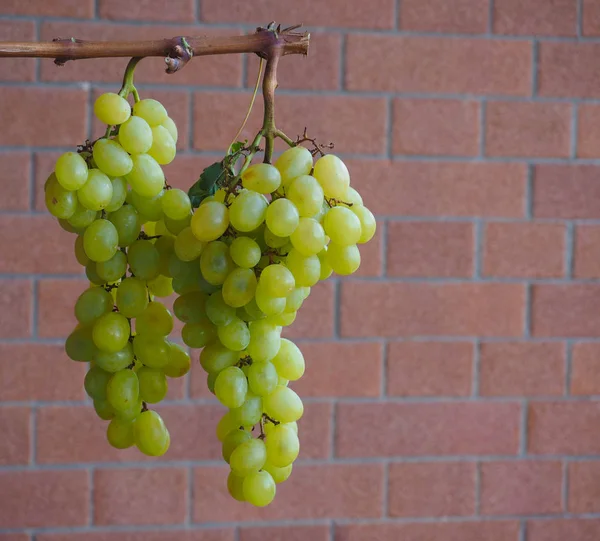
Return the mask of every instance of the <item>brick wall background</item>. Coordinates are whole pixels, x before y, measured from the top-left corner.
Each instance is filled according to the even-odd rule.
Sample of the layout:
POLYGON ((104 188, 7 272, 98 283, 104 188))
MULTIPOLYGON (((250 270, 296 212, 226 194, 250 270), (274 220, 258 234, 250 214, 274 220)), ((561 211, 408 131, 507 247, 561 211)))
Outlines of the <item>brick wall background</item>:
MULTIPOLYGON (((349 161, 353 181, 379 219, 379 234, 364 251, 360 276, 318 285, 288 335, 300 339, 309 370, 296 387, 308 404, 301 424, 302 454, 291 481, 280 487, 275 505, 259 512, 234 502, 224 492, 224 471, 213 427, 220 409, 207 391, 197 363, 189 380, 172 383, 169 403, 162 409, 172 433, 172 450, 160 461, 143 460, 136 452, 111 450, 82 390, 84 367, 66 360, 61 343, 74 324, 72 305, 86 283, 72 253, 72 240, 44 211, 41 187, 57 154, 99 131, 89 108, 98 92, 116 89, 126 60, 79 61, 57 69, 51 61, 0 59, 0 541, 392 541, 598 541, 600 535, 600 1, 596 0, 168 0, 0 0, 0 40, 31 40, 73 36, 90 39, 145 39, 178 35, 246 32, 273 19, 288 24, 303 22, 313 34, 310 58, 286 57, 281 63, 277 124, 294 137, 306 124, 321 141, 335 140, 337 153, 349 161)), ((180 154, 167 173, 172 184, 187 188, 202 168, 224 151, 244 115, 258 64, 254 57, 197 58, 178 75, 165 76, 160 59, 144 60, 136 76, 144 95, 165 100, 180 129, 180 154)), ((256 126, 257 112, 246 135, 256 126)))

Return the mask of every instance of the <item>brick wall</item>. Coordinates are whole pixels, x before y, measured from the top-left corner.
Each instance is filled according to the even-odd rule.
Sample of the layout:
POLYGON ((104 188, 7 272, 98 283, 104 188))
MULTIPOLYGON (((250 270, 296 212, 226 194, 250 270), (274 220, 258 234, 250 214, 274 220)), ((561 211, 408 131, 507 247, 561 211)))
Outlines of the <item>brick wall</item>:
MULTIPOLYGON (((141 39, 186 34, 246 32, 273 19, 290 24, 302 22, 314 33, 310 59, 288 57, 282 60, 277 124, 294 137, 305 125, 349 161, 353 180, 379 219, 379 234, 364 251, 360 276, 318 285, 288 334, 301 341, 309 369, 296 388, 306 399, 306 415, 301 424, 302 455, 291 481, 280 487, 275 505, 259 512, 231 501, 224 491, 224 470, 213 429, 220 409, 207 391, 197 364, 187 382, 173 382, 164 412, 172 434, 172 450, 160 461, 143 460, 136 452, 111 450, 82 390, 83 366, 67 361, 60 345, 74 323, 71 306, 86 283, 72 254, 72 241, 44 211, 41 187, 56 155, 98 132, 89 108, 99 91, 117 88, 125 60, 80 61, 57 69, 50 60, 0 60, 0 499, 0 541, 392 541, 597 541, 600 536, 600 8, 599 0, 231 0, 0 0, 0 39, 47 39, 71 36, 92 39, 141 39)), ((165 100, 180 129, 181 154, 167 172, 173 184, 188 187, 202 167, 224 151, 244 114, 258 64, 254 57, 199 58, 174 77, 163 75, 160 58, 142 62, 137 77, 144 94, 165 100)), ((256 126, 258 111, 245 135, 256 126)))

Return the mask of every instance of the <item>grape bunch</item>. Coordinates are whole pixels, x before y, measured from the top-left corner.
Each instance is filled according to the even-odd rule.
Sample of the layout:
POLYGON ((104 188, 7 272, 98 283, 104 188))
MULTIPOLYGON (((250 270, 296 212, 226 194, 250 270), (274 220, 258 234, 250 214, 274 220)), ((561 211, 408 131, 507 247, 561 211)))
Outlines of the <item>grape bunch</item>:
POLYGON ((294 146, 283 153, 274 164, 263 163, 245 166, 230 185, 222 185, 213 195, 203 198, 187 226, 181 229, 173 240, 168 269, 173 279, 173 288, 179 295, 173 306, 174 315, 183 322, 182 339, 190 348, 202 348, 198 361, 207 374, 207 387, 227 409, 217 426, 217 437, 222 443, 222 456, 231 468, 227 481, 228 491, 234 499, 258 506, 268 505, 274 499, 277 484, 287 480, 300 450, 297 423, 303 415, 303 402, 288 384, 303 376, 305 363, 301 350, 291 341, 281 337, 283 328, 292 324, 297 312, 315 284, 333 274, 346 275, 354 273, 360 265, 359 244, 368 242, 375 233, 376 223, 372 213, 364 206, 360 194, 350 186, 349 172, 341 159, 331 154, 322 156, 313 165, 313 155, 306 147, 294 146))
POLYGON ((65 342, 66 353, 72 360, 89 363, 90 367, 85 377, 84 386, 99 417, 108 421, 107 439, 112 446, 122 449, 135 445, 144 455, 161 456, 170 446, 170 435, 160 415, 147 407, 164 399, 168 388, 167 377, 181 377, 190 369, 190 357, 185 348, 167 339, 173 328, 173 314, 157 299, 173 294, 171 279, 164 269, 166 265, 164 244, 170 245, 157 226, 159 219, 165 234, 179 232, 182 222, 191 220, 191 204, 186 192, 168 187, 161 165, 169 164, 176 155, 177 128, 162 104, 152 99, 136 100, 133 109, 125 98, 115 93, 104 93, 94 103, 94 113, 100 121, 108 125, 106 135, 58 158, 53 171, 45 183, 45 200, 47 208, 65 230, 76 234, 74 249, 77 260, 83 266, 91 285, 77 300, 74 309, 78 324, 65 342))

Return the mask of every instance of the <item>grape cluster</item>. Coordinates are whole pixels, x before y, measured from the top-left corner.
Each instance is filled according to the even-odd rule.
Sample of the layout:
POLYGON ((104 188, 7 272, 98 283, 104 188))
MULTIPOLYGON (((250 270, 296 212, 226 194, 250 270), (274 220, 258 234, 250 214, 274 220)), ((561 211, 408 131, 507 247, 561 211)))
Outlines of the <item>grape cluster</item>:
POLYGON ((162 104, 152 99, 137 100, 133 107, 120 94, 104 93, 94 103, 94 113, 100 121, 108 125, 106 135, 92 143, 88 142, 77 151, 61 154, 45 185, 46 206, 65 230, 76 234, 75 255, 92 285, 77 299, 74 310, 78 325, 65 342, 66 353, 72 360, 91 363, 83 383, 99 417, 109 421, 106 437, 112 446, 121 449, 135 445, 142 453, 158 457, 169 449, 170 435, 160 415, 147 407, 164 399, 168 388, 167 377, 181 377, 190 369, 190 356, 183 347, 166 339, 173 328, 173 314, 156 298, 170 296, 174 292, 166 266, 164 245, 171 246, 163 233, 179 233, 183 222, 191 220, 191 203, 185 192, 167 187, 162 165, 170 163, 176 155, 177 128, 162 104))
POLYGON ((313 155, 306 147, 296 146, 284 152, 273 165, 263 163, 247 166, 231 186, 222 186, 214 195, 204 198, 189 222, 173 240, 169 268, 178 297, 173 308, 176 317, 184 323, 182 339, 191 348, 202 348, 199 361, 207 375, 207 387, 228 410, 217 424, 217 436, 222 443, 222 456, 232 469, 226 482, 232 498, 259 506, 268 505, 274 498, 277 484, 289 478, 300 448, 297 422, 303 415, 303 402, 288 385, 302 376, 305 370, 305 361, 299 348, 291 341, 281 337, 283 327, 290 325, 314 284, 332 274, 349 275, 358 269, 360 262, 359 244, 369 241, 375 233, 376 223, 357 191, 350 187, 350 176, 345 164, 335 155, 323 155, 313 165, 313 155))

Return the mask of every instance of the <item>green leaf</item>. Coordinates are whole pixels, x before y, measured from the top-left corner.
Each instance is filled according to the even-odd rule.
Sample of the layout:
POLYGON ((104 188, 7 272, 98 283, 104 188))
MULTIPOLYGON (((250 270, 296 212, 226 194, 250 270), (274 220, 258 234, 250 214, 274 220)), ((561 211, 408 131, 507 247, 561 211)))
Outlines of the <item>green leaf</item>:
POLYGON ((230 148, 230 154, 236 154, 240 152, 245 146, 246 145, 246 141, 242 142, 238 141, 238 142, 233 143, 230 148))
POLYGON ((217 189, 218 183, 225 173, 225 171, 222 160, 221 162, 216 162, 204 169, 197 182, 192 185, 188 191, 188 192, 193 208, 197 208, 204 199, 209 196, 214 195, 217 189))

